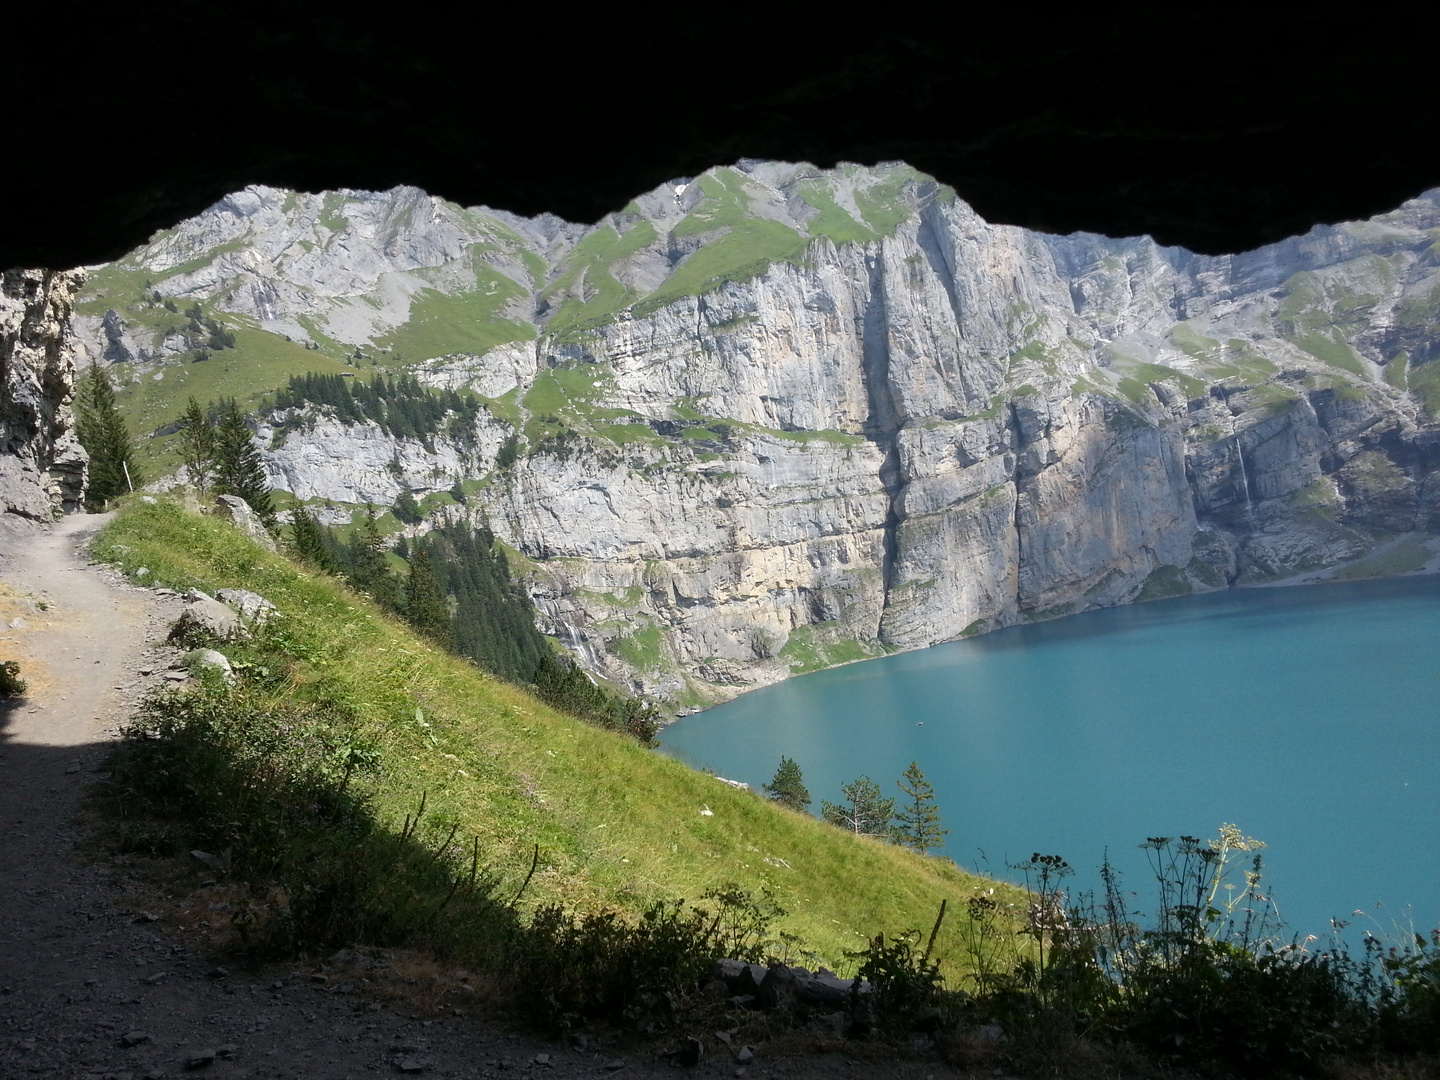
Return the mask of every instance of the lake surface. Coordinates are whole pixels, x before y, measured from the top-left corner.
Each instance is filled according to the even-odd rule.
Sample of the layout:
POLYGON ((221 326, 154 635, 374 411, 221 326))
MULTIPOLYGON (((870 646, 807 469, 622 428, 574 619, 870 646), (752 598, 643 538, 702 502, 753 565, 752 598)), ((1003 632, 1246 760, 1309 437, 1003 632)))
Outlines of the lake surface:
POLYGON ((1037 852, 1062 855, 1077 869, 1071 891, 1093 886, 1106 849, 1145 912, 1153 909, 1142 841, 1154 835, 1213 837, 1224 821, 1265 842, 1266 881, 1290 932, 1325 935, 1332 915, 1352 920, 1351 943, 1365 927, 1386 936, 1411 925, 1424 932, 1440 923, 1440 576, 1308 587, 1240 590, 1093 612, 799 677, 677 722, 661 734, 664 752, 756 787, 770 780, 782 754, 797 760, 814 801, 842 802, 840 785, 865 773, 896 796, 894 782, 914 759, 934 786, 948 838, 944 853, 963 866, 1014 879, 1007 867, 1037 852))

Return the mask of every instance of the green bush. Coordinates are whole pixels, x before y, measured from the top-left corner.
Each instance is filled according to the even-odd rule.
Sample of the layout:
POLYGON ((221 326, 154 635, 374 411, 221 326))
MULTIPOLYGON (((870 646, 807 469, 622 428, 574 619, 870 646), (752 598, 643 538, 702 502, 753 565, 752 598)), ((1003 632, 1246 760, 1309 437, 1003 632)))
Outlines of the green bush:
MULTIPOLYGON (((857 1029, 862 1030, 871 1023, 876 1023, 884 1031, 898 1033, 910 1030, 926 1010, 939 1008, 954 1001, 954 995, 946 992, 938 958, 931 955, 945 913, 944 903, 925 950, 919 950, 922 934, 917 929, 887 937, 882 933, 872 939, 865 950, 853 955, 860 963, 857 977, 871 984, 870 1000, 862 1009, 857 980, 852 998, 852 1009, 857 1029)), ((934 1020, 938 1023, 941 1016, 935 1015, 934 1020)))
POLYGON ((1355 985, 1356 969, 1343 954, 1307 954, 1298 950, 1264 947, 1256 952, 1223 942, 1208 942, 1190 949, 1173 965, 1150 956, 1128 975, 1126 994, 1107 1019, 1109 1027, 1152 1052, 1182 1062, 1218 1062, 1246 1074, 1307 1073, 1316 1072, 1324 1060, 1362 1045, 1367 1035, 1367 1008, 1355 985))
POLYGON ((757 961, 763 957, 771 920, 784 914, 768 895, 759 901, 733 884, 707 893, 701 906, 687 907, 683 900, 649 904, 637 924, 612 911, 577 916, 555 904, 540 909, 518 943, 511 971, 524 974, 516 982, 537 1020, 565 1031, 590 1018, 654 1029, 670 1026, 718 960, 725 957, 757 961))
MULTIPOLYGON (((1392 947, 1379 959, 1386 982, 1379 994, 1379 1021, 1384 1043, 1394 1051, 1440 1051, 1440 929, 1433 929, 1429 941, 1419 934, 1414 935, 1414 946, 1392 947)), ((1372 952, 1378 952, 1378 945, 1372 945, 1372 952)))
POLYGON ((23 695, 27 688, 27 682, 19 676, 19 663, 13 660, 0 663, 0 699, 8 698, 23 695))

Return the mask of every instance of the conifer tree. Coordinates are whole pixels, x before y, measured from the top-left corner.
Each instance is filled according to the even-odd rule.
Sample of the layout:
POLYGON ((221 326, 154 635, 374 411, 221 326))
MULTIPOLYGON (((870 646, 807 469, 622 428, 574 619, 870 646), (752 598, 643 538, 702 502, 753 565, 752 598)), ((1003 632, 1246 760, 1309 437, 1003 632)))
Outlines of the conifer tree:
POLYGON ((234 398, 221 402, 218 429, 215 440, 215 488, 218 493, 234 495, 244 499, 267 526, 273 526, 275 517, 270 498, 268 481, 260 455, 252 435, 234 398))
POLYGON ((318 522, 305 506, 299 504, 291 511, 291 544, 296 557, 307 564, 330 573, 335 570, 334 561, 325 542, 324 535, 318 522))
POLYGON ((178 434, 182 458, 190 479, 202 493, 209 488, 215 469, 216 436, 208 417, 195 398, 191 396, 185 413, 181 420, 178 434))
POLYGON ((401 489, 392 507, 392 511, 397 519, 405 524, 415 524, 421 521, 423 516, 418 503, 409 487, 401 489))
POLYGON ((895 799, 883 797, 879 786, 865 775, 848 784, 842 784, 841 789, 847 803, 836 805, 822 799, 822 815, 826 821, 859 835, 887 837, 891 836, 891 822, 894 815, 895 799))
POLYGON ((809 793, 803 782, 801 770, 796 762, 783 755, 771 783, 762 786, 771 800, 790 809, 806 813, 812 801, 809 793))
POLYGON ((416 541, 410 559, 410 571, 405 594, 405 618, 417 631, 446 648, 450 647, 453 638, 452 619, 446 598, 439 588, 429 555, 423 542, 416 541))
POLYGON ((380 605, 393 611, 401 611, 402 603, 398 582, 389 569, 385 556, 386 544, 378 529, 378 524, 373 506, 367 506, 365 519, 357 535, 352 539, 351 562, 353 567, 351 578, 356 587, 368 593, 380 605))
POLYGON ((939 847, 948 831, 941 827, 933 789, 916 762, 912 762, 897 785, 907 798, 896 816, 895 835, 898 842, 923 855, 929 850, 939 847))
POLYGON ((134 459, 134 450, 128 429, 119 411, 114 388, 106 371, 97 360, 93 360, 78 393, 75 405, 77 438, 90 457, 87 486, 84 500, 87 511, 102 512, 107 501, 143 482, 134 459))

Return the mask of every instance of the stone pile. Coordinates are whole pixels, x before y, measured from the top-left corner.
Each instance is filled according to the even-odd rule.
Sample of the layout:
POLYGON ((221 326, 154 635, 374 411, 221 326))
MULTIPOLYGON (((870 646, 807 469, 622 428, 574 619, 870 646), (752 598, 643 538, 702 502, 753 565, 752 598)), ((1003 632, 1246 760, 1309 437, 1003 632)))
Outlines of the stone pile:
POLYGON ((869 1001, 873 986, 864 979, 844 979, 823 967, 814 972, 804 967, 774 962, 764 965, 725 958, 717 963, 712 980, 707 989, 716 994, 726 993, 728 1005, 768 1013, 781 1012, 809 1021, 812 1027, 835 1034, 864 1034, 874 1022, 869 1001))

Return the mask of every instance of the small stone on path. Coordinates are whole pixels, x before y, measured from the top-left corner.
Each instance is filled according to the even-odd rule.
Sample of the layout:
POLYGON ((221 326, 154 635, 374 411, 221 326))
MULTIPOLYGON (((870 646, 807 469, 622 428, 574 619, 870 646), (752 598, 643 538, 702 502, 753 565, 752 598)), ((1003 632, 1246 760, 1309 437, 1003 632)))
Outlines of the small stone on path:
POLYGON ((184 1069, 191 1070, 202 1068, 210 1065, 215 1061, 217 1054, 214 1049, 205 1049, 186 1056, 184 1063, 184 1069))

